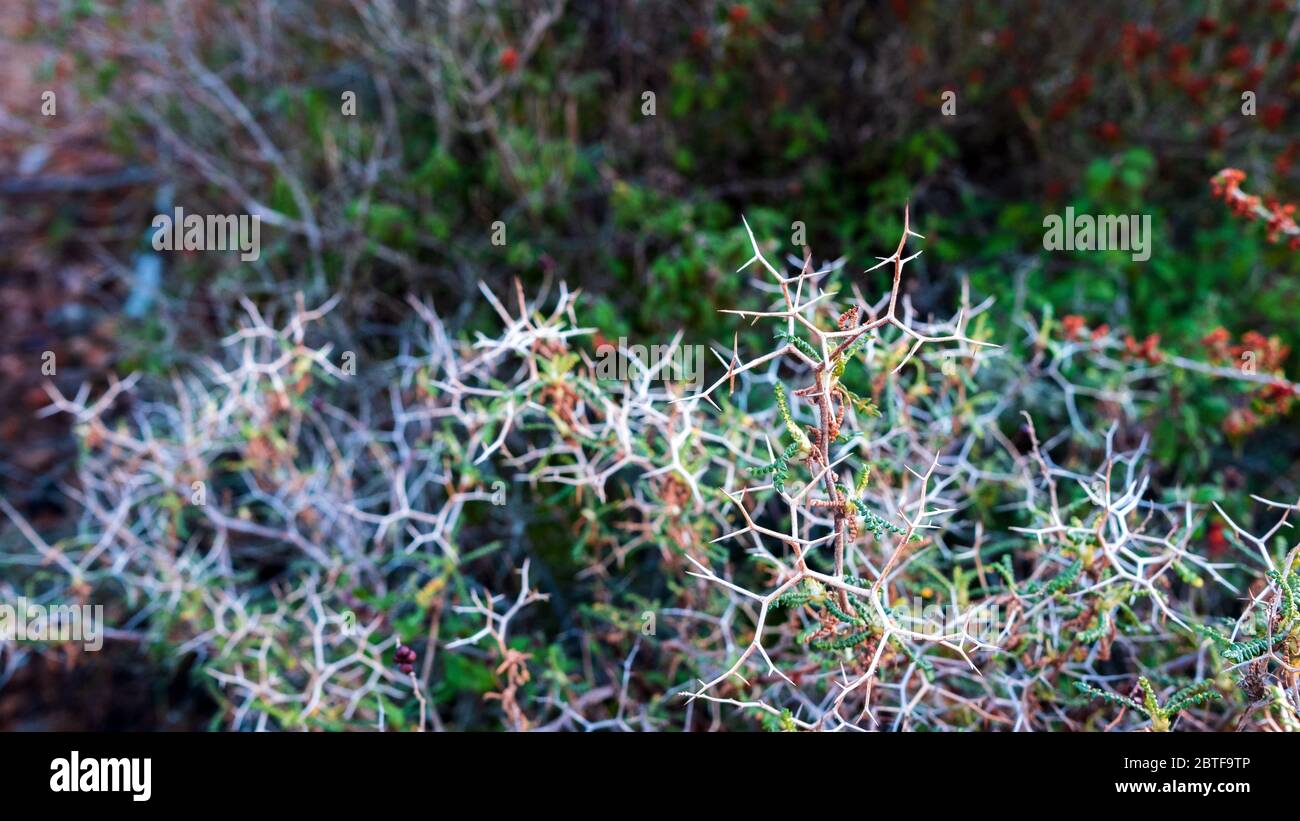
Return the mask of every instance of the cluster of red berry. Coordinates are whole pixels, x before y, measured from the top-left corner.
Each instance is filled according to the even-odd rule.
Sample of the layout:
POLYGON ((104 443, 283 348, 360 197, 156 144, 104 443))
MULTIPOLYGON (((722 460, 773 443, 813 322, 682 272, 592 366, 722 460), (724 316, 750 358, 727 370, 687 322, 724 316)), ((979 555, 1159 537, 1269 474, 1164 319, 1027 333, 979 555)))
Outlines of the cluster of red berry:
POLYGON ((1263 384, 1249 395, 1249 405, 1233 408, 1222 423, 1222 429, 1229 436, 1235 438, 1246 435, 1289 412, 1296 396, 1296 386, 1282 378, 1282 365, 1291 350, 1275 336, 1266 338, 1256 331, 1249 331, 1242 335, 1240 344, 1232 344, 1231 334, 1221 326, 1201 339, 1211 362, 1217 364, 1232 363, 1252 373, 1277 375, 1277 381, 1263 384))
POLYGON ((413 674, 414 669, 414 663, 417 658, 416 652, 411 648, 407 646, 399 644, 394 653, 394 660, 397 664, 399 671, 407 675, 413 674))
POLYGON ((1082 105, 1092 92, 1094 84, 1092 76, 1088 72, 1078 76, 1064 91, 1048 111, 1047 117, 1050 122, 1062 119, 1072 110, 1082 105))
MULTIPOLYGON (((1214 48, 1197 49, 1195 43, 1172 40, 1159 58, 1167 38, 1151 23, 1125 22, 1120 29, 1118 49, 1122 71, 1151 85, 1164 84, 1180 92, 1199 107, 1209 106, 1213 94, 1223 99, 1222 89, 1259 92, 1266 82, 1289 88, 1291 97, 1300 78, 1300 61, 1289 67, 1281 64, 1290 48, 1284 38, 1272 37, 1261 55, 1237 23, 1225 23, 1212 17, 1201 17, 1195 24, 1195 36, 1204 42, 1214 41, 1214 48), (1213 65, 1206 65, 1196 57, 1219 54, 1213 65)), ((1046 114, 1047 122, 1059 122, 1085 107, 1085 103, 1095 90, 1094 77, 1087 72, 1090 67, 1100 72, 1097 82, 1106 83, 1110 78, 1090 60, 1080 59, 1075 79, 1056 92, 1046 114)), ((1289 109, 1284 96, 1270 92, 1267 101, 1261 99, 1258 119, 1263 128, 1274 133, 1283 130, 1289 109)), ((1115 143, 1123 137, 1122 125, 1108 118, 1096 125, 1093 131, 1102 142, 1115 143)), ((1208 124, 1207 139, 1212 148, 1223 148, 1229 134, 1229 127, 1223 122, 1208 124)), ((1293 165, 1300 147, 1294 140, 1275 158, 1279 173, 1285 173, 1293 165)), ((1024 85, 1014 85, 1009 91, 1010 101, 1019 108, 1028 109, 1031 91, 1024 85)), ((994 42, 1003 52, 1011 49, 1015 41, 1009 30, 1004 38, 1001 32, 994 42)), ((1285 2, 1269 5, 1269 11, 1277 16, 1290 13, 1285 2)))
MULTIPOLYGON (((1160 335, 1151 333, 1140 342, 1132 335, 1127 335, 1124 340, 1123 356, 1128 359, 1141 360, 1153 365, 1161 364, 1165 356, 1159 349, 1160 335)), ((1090 331, 1087 327, 1085 318, 1079 315, 1071 314, 1061 318, 1061 334, 1066 340, 1075 341, 1087 333, 1094 342, 1106 336, 1110 331, 1109 325, 1103 323, 1090 331)))
POLYGON ((1163 354, 1158 348, 1160 338, 1159 334, 1149 334, 1140 344, 1132 334, 1125 337, 1124 344, 1124 354, 1127 358, 1143 360, 1150 364, 1155 365, 1163 361, 1163 354))
MULTIPOLYGON (((1061 321, 1063 337, 1067 340, 1073 341, 1079 338, 1081 334, 1088 332, 1085 318, 1079 315, 1072 314, 1062 317, 1061 321)), ((1110 332, 1110 328, 1108 324, 1103 323, 1090 331, 1091 340, 1095 341, 1100 339, 1110 332)))
MULTIPOLYGON (((1238 90, 1257 90, 1267 75, 1276 73, 1268 63, 1255 64, 1253 48, 1240 40, 1242 30, 1234 23, 1222 27, 1215 18, 1203 17, 1197 21, 1196 34, 1205 38, 1217 37, 1222 40, 1224 48, 1221 70, 1199 75, 1189 69, 1193 51, 1189 45, 1182 43, 1172 45, 1168 51, 1169 82, 1178 87, 1194 101, 1200 103, 1217 81, 1220 86, 1234 82, 1238 90)), ((1265 105, 1259 117, 1267 129, 1275 131, 1279 128, 1286 113, 1286 106, 1275 100, 1265 105)), ((1287 53, 1287 44, 1282 39, 1275 38, 1269 44, 1267 61, 1273 61, 1287 53)), ((1211 133, 1211 141, 1220 145, 1225 132, 1222 126, 1215 126, 1211 133)), ((1300 65, 1292 69, 1292 80, 1300 75, 1300 65)), ((1275 13, 1285 13, 1286 9, 1274 9, 1275 13)))
POLYGON ((1240 363, 1248 360, 1250 364, 1257 372, 1270 373, 1278 372, 1290 351, 1289 346, 1284 345, 1277 336, 1267 338, 1256 331, 1248 331, 1241 336, 1240 344, 1231 344, 1232 340, 1231 334, 1224 327, 1219 327, 1202 338, 1201 343, 1206 349, 1210 361, 1219 364, 1227 362, 1240 363))
POLYGON ((1140 26, 1129 21, 1122 26, 1120 48, 1123 62, 1126 68, 1132 70, 1138 63, 1158 50, 1160 39, 1160 35, 1154 27, 1147 25, 1140 26))
MULTIPOLYGON (((744 4, 733 4, 727 8, 727 17, 730 27, 724 34, 732 34, 744 37, 752 31, 750 8, 744 4)), ((708 48, 713 37, 711 29, 703 26, 697 26, 692 29, 690 36, 690 43, 696 50, 703 50, 708 48)))
POLYGON ((1250 220, 1263 219, 1266 224, 1268 241, 1278 243, 1284 235, 1289 237, 1288 246, 1293 250, 1300 250, 1300 229, 1295 220, 1296 205, 1289 203, 1283 203, 1275 199, 1265 199, 1257 195, 1250 195, 1241 190, 1240 185, 1246 178, 1245 172, 1231 167, 1220 171, 1211 179, 1211 191, 1214 196, 1224 200, 1235 214, 1250 220))

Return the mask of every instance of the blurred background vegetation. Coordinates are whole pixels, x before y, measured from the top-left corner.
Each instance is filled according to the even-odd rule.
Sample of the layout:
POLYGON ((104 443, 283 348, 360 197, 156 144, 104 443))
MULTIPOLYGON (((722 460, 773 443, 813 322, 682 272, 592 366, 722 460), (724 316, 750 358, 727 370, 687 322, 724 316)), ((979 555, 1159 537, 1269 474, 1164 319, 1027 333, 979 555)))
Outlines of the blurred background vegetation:
MULTIPOLYGON (((62 420, 32 420, 45 401, 38 353, 56 351, 62 388, 135 370, 165 376, 230 330, 242 294, 261 304, 345 296, 330 329, 342 347, 380 358, 396 350, 391 328, 409 292, 427 297, 465 331, 492 321, 475 284, 564 280, 587 293, 579 319, 611 337, 715 339, 718 307, 753 307, 736 267, 750 256, 741 214, 759 236, 787 243, 798 221, 817 259, 848 258, 848 278, 897 241, 905 202, 926 242, 907 286, 918 311, 952 312, 965 279, 976 301, 992 296, 1009 344, 1024 345, 1010 327, 1025 312, 1124 329, 1140 340, 1155 333, 1165 353, 1204 360, 1201 340, 1217 328, 1277 338, 1283 371, 1294 374, 1300 310, 1300 257, 1210 197, 1208 179, 1228 165, 1246 170, 1250 192, 1289 201, 1300 196, 1294 161, 1300 156, 1300 19, 1294 2, 907 2, 471 2, 25 1, 5 5, 0 132, 0 296, 6 317, 0 332, 0 490, 39 526, 57 530, 67 510, 59 485, 76 450, 62 420), (177 204, 194 213, 261 213, 263 256, 247 265, 224 254, 154 254, 149 219, 177 204), (1071 205, 1081 213, 1151 214, 1152 254, 1044 252, 1042 219, 1071 205), (42 91, 57 92, 57 116, 41 116, 42 91), (1242 114, 1242 91, 1257 95, 1256 115, 1242 114), (955 115, 941 113, 945 91, 955 92, 955 115), (492 244, 495 222, 505 224, 506 245, 492 244), (355 93, 356 115, 344 113, 345 93, 355 93)), ((1295 497, 1300 442, 1293 415, 1277 414, 1243 430, 1228 421, 1249 397, 1175 382, 1143 419, 1166 485, 1232 482, 1273 498, 1295 497)), ((207 701, 189 692, 153 695, 160 727, 201 720, 207 701)), ((32 714, 28 688, 0 699, 0 727, 32 714)), ((883 274, 862 287, 872 295, 886 286, 883 274)))

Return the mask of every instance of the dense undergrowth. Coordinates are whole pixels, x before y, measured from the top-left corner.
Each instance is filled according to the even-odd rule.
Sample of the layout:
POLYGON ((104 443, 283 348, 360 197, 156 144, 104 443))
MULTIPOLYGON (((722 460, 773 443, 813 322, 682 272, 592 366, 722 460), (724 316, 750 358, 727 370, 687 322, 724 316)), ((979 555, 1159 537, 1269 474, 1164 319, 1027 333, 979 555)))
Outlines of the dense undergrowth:
MULTIPOLYGON (((50 381, 51 409, 76 442, 66 523, 41 534, 23 526, 34 502, 15 489, 1 541, 4 594, 110 602, 111 621, 162 668, 211 690, 218 728, 1296 729, 1294 513, 1300 458, 1293 409, 1299 257, 1270 222, 1271 201, 1293 199, 1298 43, 1286 4, 1259 2, 1231 15, 1214 3, 1129 5, 877 3, 513 4, 280 3, 266 20, 238 3, 55 4, 34 12, 31 38, 67 49, 86 104, 104 116, 103 141, 152 181, 123 193, 112 237, 49 228, 49 243, 70 257, 114 254, 125 262, 104 287, 124 308, 112 364, 87 396, 66 375, 50 381), (149 216, 181 203, 190 211, 259 213, 265 221, 263 256, 250 265, 219 254, 168 255, 161 285, 145 280, 149 216), (1065 210, 1151 215, 1152 255, 1044 250, 1043 216, 1065 210), (610 380, 598 362, 617 342, 706 347, 704 383, 687 384, 648 360, 610 380), (1241 116, 1243 89, 1258 95, 1258 115, 1241 116), (956 115, 941 113, 942 92, 955 91, 956 115)), ((16 208, 31 225, 64 225, 75 209, 35 199, 16 208)), ((7 654, 10 671, 35 650, 7 654)))
MULTIPOLYGON (((1212 486, 1161 487, 1148 468, 1149 442, 1131 424, 1183 368, 1136 354, 1112 331, 1022 316, 1016 328, 991 300, 963 304, 950 321, 921 321, 901 289, 915 234, 907 227, 884 269, 850 276, 838 265, 778 271, 755 241, 749 263, 768 309, 726 313, 730 327, 762 320, 775 334, 763 351, 716 348, 712 378, 691 387, 625 348, 627 380, 600 379, 590 330, 575 325, 575 295, 562 286, 532 300, 521 289, 482 295, 498 316, 498 333, 458 338, 428 304, 414 299, 398 356, 341 370, 342 355, 315 328, 337 301, 268 318, 245 300, 245 319, 207 366, 165 381, 134 376, 97 397, 55 398, 54 408, 74 415, 83 452, 76 498, 85 511, 78 535, 50 546, 27 586, 123 598, 148 643, 171 655, 194 653, 230 728, 494 727, 659 729, 704 727, 982 729, 1186 728, 1294 727, 1298 578, 1283 530, 1289 505, 1258 498, 1255 506, 1277 523, 1257 537, 1226 513, 1252 503, 1212 486), (391 659, 399 646, 415 649, 415 663, 404 674, 391 659), (1036 352, 1027 363, 1010 352, 1018 336, 1036 352), (1231 527, 1206 537, 1214 520, 1231 527)), ((1230 370, 1201 380, 1288 385, 1230 370)))
MULTIPOLYGON (((480 278, 500 288, 517 276, 532 287, 555 275, 589 292, 580 318, 612 335, 706 333, 714 326, 714 309, 749 297, 722 261, 744 251, 741 209, 757 230, 863 260, 896 234, 904 200, 926 213, 933 260, 920 262, 910 293, 921 310, 951 311, 958 297, 955 273, 1000 302, 1127 328, 1190 356, 1213 329, 1275 336, 1295 350, 1296 256, 1241 228, 1205 195, 1205 180, 1228 164, 1270 183, 1264 195, 1290 199, 1297 144, 1288 130, 1300 84, 1297 52, 1279 4, 1257 3, 1229 17, 1209 3, 1199 16, 1180 3, 1157 3, 1137 15, 1120 3, 1099 5, 1076 26, 1058 26, 1056 5, 982 4, 948 11, 937 4, 632 5, 606 15, 586 5, 540 2, 504 7, 435 4, 423 14, 396 5, 286 4, 269 26, 237 7, 139 2, 100 12, 73 5, 38 16, 33 32, 75 51, 84 94, 107 112, 106 140, 132 163, 161 171, 163 181, 132 197, 142 234, 158 208, 257 212, 278 229, 258 264, 214 267, 205 256, 172 259, 165 293, 132 287, 135 318, 122 355, 128 368, 164 372, 186 351, 201 350, 235 321, 235 296, 273 302, 300 288, 317 302, 342 292, 341 319, 353 332, 348 348, 391 356, 391 336, 365 332, 400 319, 405 294, 431 292, 449 317, 491 323, 472 298, 480 278), (1042 215, 1070 206, 1080 212, 1149 213, 1159 240, 1145 264, 1118 253, 1049 253, 1042 250, 1042 215), (1242 88, 1256 95, 1256 115, 1242 116, 1242 88), (943 116, 940 94, 955 93, 955 115, 943 116), (356 115, 341 114, 343 94, 356 95, 356 115)), ((1195 435, 1166 420, 1155 434, 1160 461, 1186 473, 1205 470, 1230 421, 1224 404, 1192 400, 1195 435)), ((1285 470, 1261 449, 1257 477, 1285 470)))

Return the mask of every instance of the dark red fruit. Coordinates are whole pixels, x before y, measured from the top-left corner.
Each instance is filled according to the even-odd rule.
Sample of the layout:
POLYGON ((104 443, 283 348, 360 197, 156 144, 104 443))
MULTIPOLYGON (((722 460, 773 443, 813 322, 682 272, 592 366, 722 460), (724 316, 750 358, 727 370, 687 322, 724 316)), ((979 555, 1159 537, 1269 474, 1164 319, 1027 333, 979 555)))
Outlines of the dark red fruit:
POLYGON ((399 669, 404 673, 410 673, 417 658, 416 652, 410 647, 403 645, 399 645, 394 652, 394 660, 398 665, 399 669))
POLYGON ((1264 107, 1261 113, 1261 120, 1264 127, 1271 131, 1277 131, 1284 121, 1286 111, 1285 107, 1279 103, 1270 103, 1264 107))

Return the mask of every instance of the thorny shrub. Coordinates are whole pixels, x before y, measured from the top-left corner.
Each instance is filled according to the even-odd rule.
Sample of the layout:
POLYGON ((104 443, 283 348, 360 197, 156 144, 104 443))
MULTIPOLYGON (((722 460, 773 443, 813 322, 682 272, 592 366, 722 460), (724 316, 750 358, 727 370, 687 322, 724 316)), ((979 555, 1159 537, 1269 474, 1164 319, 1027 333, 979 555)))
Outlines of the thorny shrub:
POLYGON ((82 449, 77 487, 68 489, 84 511, 77 534, 50 544, 4 504, 26 541, 6 554, 5 594, 120 601, 128 612, 111 637, 140 639, 175 661, 191 656, 221 705, 219 724, 234 729, 362 728, 679 729, 1297 729, 1300 571, 1287 534, 1295 504, 1153 483, 1141 430, 1131 423, 1175 372, 1216 384, 1296 386, 1280 376, 1166 354, 1074 317, 999 317, 990 299, 974 304, 964 288, 958 313, 947 321, 918 316, 901 284, 919 238, 905 212, 898 246, 865 275, 848 275, 841 261, 817 268, 810 253, 784 271, 750 232, 752 284, 769 308, 721 311, 713 379, 691 386, 667 378, 666 364, 622 349, 631 371, 626 381, 597 378, 591 330, 575 322, 576 294, 551 282, 531 301, 518 283, 506 296, 481 287, 501 331, 467 338, 448 326, 430 302, 413 297, 395 358, 345 367, 324 320, 337 301, 273 311, 243 300, 244 319, 215 356, 166 380, 132 373, 97 397, 51 392, 50 412, 71 414, 82 449), (770 349, 742 353, 736 340, 747 325, 770 328, 770 349))

